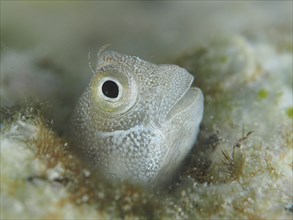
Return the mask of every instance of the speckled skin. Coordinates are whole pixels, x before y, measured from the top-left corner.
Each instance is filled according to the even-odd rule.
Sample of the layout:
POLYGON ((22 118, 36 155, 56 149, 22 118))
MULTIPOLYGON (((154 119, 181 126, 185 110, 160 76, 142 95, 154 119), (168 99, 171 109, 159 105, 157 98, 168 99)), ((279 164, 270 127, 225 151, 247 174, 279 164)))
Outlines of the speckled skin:
POLYGON ((83 158, 95 169, 102 173, 107 177, 148 185, 156 185, 165 183, 172 177, 191 148, 196 140, 203 113, 203 95, 198 88, 190 87, 194 77, 184 69, 174 65, 157 65, 144 61, 137 57, 124 55, 111 51, 99 52, 95 73, 89 85, 79 100, 72 117, 71 132, 76 148, 83 158), (99 95, 99 84, 104 77, 109 77, 118 81, 123 89, 122 98, 116 102, 109 102, 99 95))

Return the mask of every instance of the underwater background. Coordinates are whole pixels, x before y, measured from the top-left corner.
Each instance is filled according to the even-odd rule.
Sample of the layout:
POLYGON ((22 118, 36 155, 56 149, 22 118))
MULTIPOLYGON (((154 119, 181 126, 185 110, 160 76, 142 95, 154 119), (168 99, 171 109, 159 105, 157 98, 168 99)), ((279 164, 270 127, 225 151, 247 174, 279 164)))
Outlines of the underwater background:
POLYGON ((292 1, 71 1, 1 1, 0 63, 1 133, 1 219, 40 218, 54 219, 91 218, 167 218, 186 219, 207 218, 292 219, 293 201, 293 165, 292 30, 292 1), (195 76, 194 85, 202 89, 205 97, 205 111, 197 144, 188 157, 182 170, 166 190, 151 192, 138 186, 106 182, 70 153, 70 147, 66 137, 69 118, 78 98, 90 80, 92 74, 89 64, 90 60, 94 65, 96 52, 105 44, 110 44, 109 49, 136 56, 157 64, 172 63, 185 68, 195 76))

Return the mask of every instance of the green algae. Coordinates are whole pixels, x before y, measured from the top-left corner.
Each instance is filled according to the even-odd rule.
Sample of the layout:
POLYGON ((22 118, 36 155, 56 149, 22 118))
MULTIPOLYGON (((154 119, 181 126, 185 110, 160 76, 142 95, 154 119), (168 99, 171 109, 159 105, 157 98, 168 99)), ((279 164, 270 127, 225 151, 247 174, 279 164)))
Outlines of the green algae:
POLYGON ((267 90, 263 89, 261 89, 260 91, 259 89, 258 96, 259 100, 264 100, 268 98, 269 94, 267 90))
POLYGON ((287 109, 286 113, 288 117, 292 119, 293 117, 293 107, 291 107, 287 109))

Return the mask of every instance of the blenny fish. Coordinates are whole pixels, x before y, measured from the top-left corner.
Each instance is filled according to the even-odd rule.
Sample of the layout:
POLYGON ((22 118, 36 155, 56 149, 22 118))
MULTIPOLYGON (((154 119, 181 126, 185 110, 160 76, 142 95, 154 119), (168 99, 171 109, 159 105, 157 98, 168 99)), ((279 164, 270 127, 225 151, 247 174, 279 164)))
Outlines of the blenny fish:
POLYGON ((96 67, 90 83, 80 98, 73 113, 71 121, 71 133, 74 145, 77 151, 86 162, 95 170, 108 178, 151 186, 164 184, 171 180, 196 141, 200 123, 203 117, 204 101, 203 94, 199 88, 191 87, 194 77, 184 69, 175 65, 157 65, 143 60, 135 56, 130 56, 107 50, 98 52, 96 67))

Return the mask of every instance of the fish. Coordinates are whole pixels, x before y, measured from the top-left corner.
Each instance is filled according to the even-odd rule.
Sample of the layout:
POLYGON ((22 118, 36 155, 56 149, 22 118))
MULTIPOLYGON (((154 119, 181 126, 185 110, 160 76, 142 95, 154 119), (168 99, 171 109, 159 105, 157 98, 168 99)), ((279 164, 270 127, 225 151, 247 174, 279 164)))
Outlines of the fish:
POLYGON ((108 179, 128 182, 141 185, 153 187, 166 185, 175 177, 183 162, 195 143, 199 132, 204 110, 204 96, 200 89, 192 86, 194 77, 185 69, 173 64, 162 64, 158 65, 144 60, 138 57, 123 54, 110 50, 100 50, 97 55, 96 68, 92 68, 93 75, 87 87, 79 99, 72 114, 70 125, 71 137, 75 152, 94 170, 108 179))

